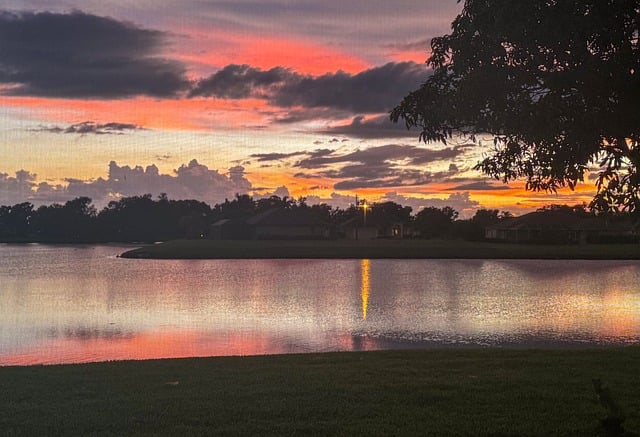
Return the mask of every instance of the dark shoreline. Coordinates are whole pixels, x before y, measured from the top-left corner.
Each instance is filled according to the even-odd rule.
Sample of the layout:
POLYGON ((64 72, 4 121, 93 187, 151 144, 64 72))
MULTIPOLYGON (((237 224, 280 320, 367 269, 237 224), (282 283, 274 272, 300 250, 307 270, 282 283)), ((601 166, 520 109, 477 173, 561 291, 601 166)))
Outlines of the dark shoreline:
POLYGON ((193 240, 175 240, 130 250, 121 254, 121 258, 150 259, 559 259, 604 260, 640 260, 640 244, 541 245, 515 244, 504 243, 472 242, 457 240, 367 240, 360 241, 338 240, 313 240, 309 241, 299 240, 286 241, 282 240, 235 241, 193 240))

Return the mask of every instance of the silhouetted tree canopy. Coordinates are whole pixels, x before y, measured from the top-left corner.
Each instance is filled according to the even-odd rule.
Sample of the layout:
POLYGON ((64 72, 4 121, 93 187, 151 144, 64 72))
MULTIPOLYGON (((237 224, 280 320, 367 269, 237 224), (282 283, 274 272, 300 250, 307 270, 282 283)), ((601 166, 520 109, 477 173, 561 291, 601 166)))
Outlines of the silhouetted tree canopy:
POLYGON ((32 203, 24 202, 10 206, 0 206, 0 213, 0 234, 17 238, 21 238, 27 236, 29 231, 34 212, 32 203))
MULTIPOLYGON (((450 207, 425 207, 413 215, 411 207, 388 201, 367 204, 366 211, 362 203, 352 205, 344 209, 324 204, 308 205, 303 197, 296 200, 276 196, 255 200, 249 195, 236 195, 234 199, 211 207, 206 203, 195 200, 170 200, 164 193, 154 200, 150 194, 115 199, 98 212, 89 197, 80 197, 61 204, 42 205, 35 210, 31 203, 25 202, 10 206, 0 206, 0 242, 79 242, 83 243, 120 242, 153 242, 184 238, 193 239, 212 237, 212 227, 221 220, 247 224, 247 220, 272 208, 293 212, 297 210, 308 216, 314 216, 332 228, 328 238, 345 236, 340 227, 354 219, 360 219, 357 226, 372 226, 377 228, 381 238, 386 238, 393 234, 392 230, 398 225, 409 231, 403 236, 415 238, 461 238, 467 240, 484 240, 486 227, 513 219, 512 214, 504 211, 479 209, 471 219, 459 219, 457 211, 450 207)), ((579 219, 597 220, 590 222, 591 228, 615 222, 624 225, 629 221, 630 213, 620 213, 612 217, 597 218, 587 206, 549 205, 536 211, 554 220, 571 215, 579 219)), ((592 241, 637 242, 635 234, 618 236, 605 235, 606 241, 597 235, 592 241)), ((249 230, 244 228, 245 234, 234 238, 252 238, 249 230)))
POLYGON ((442 236, 449 236, 453 223, 458 216, 458 212, 449 206, 441 208, 429 207, 424 208, 417 213, 415 217, 415 225, 422 237, 431 238, 442 236))
POLYGON ((242 195, 236 194, 235 199, 231 200, 225 199, 225 203, 218 204, 214 207, 216 216, 217 218, 232 219, 247 217, 254 214, 256 209, 256 204, 251 196, 244 194, 242 195))
POLYGON ((434 72, 419 89, 409 94, 391 113, 391 120, 403 119, 407 126, 421 128, 420 139, 426 142, 450 140, 457 135, 474 140, 485 133, 494 136, 494 150, 475 167, 493 177, 505 182, 524 177, 530 190, 554 191, 563 186, 574 188, 593 164, 598 171, 597 192, 591 206, 602 211, 622 210, 640 212, 640 112, 637 108, 640 97, 640 0, 535 0, 516 2, 509 0, 466 0, 461 14, 453 21, 451 34, 435 38, 431 42, 432 53, 427 62, 434 72))
POLYGON ((396 222, 409 223, 411 220, 411 216, 412 208, 408 206, 404 206, 392 201, 387 201, 385 202, 380 202, 374 203, 371 209, 370 215, 373 219, 378 216, 382 218, 386 216, 396 222))
POLYGON ((67 240, 84 240, 90 238, 94 232, 94 220, 97 214, 90 198, 86 197, 78 197, 78 198, 68 201, 64 205, 54 204, 47 206, 40 206, 33 215, 31 226, 33 233, 40 237, 56 238, 67 240))

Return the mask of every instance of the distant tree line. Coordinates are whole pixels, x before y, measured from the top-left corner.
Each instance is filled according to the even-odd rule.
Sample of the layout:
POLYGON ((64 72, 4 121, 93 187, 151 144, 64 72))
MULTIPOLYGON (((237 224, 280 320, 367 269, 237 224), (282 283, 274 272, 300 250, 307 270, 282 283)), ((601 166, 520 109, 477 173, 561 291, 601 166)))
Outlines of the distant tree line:
POLYGON ((194 200, 170 200, 164 194, 154 200, 150 194, 140 196, 126 197, 110 203, 98 213, 89 197, 79 197, 62 204, 54 204, 35 208, 31 203, 25 202, 10 206, 0 206, 0 239, 4 241, 73 242, 149 242, 180 238, 195 238, 194 230, 204 230, 212 215, 212 209, 206 203, 194 200))
MULTIPOLYGON (((332 207, 326 204, 307 205, 305 198, 294 198, 273 196, 256 200, 248 195, 236 195, 234 199, 225 201, 212 207, 203 202, 194 200, 169 200, 165 193, 154 199, 151 194, 127 197, 111 202, 98 212, 89 197, 79 197, 62 204, 53 204, 36 208, 29 202, 19 203, 12 206, 0 206, 0 242, 150 242, 184 238, 206 238, 212 223, 224 219, 247 219, 273 208, 310 210, 329 224, 337 226, 354 217, 361 217, 363 213, 361 205, 352 205, 347 208, 332 207)), ((382 217, 393 220, 413 229, 415 236, 422 238, 460 238, 468 240, 483 240, 485 227, 511 217, 510 213, 487 209, 479 209, 471 219, 461 220, 457 211, 450 207, 427 207, 412 215, 412 208, 389 201, 371 204, 367 212, 369 221, 373 222, 382 217)), ((552 206, 551 208, 562 208, 577 214, 589 214, 585 206, 552 206)))

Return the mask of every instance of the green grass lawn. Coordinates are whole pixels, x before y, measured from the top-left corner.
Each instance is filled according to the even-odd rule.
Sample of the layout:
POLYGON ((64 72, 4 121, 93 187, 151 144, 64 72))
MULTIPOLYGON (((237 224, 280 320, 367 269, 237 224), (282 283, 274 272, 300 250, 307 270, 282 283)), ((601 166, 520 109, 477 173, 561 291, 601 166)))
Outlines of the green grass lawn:
POLYGON ((554 245, 537 245, 472 242, 457 240, 370 240, 352 241, 348 240, 316 241, 293 241, 275 240, 249 241, 177 240, 125 252, 122 257, 179 259, 192 258, 210 259, 239 258, 353 258, 357 259, 402 258, 440 258, 511 259, 515 258, 526 259, 640 259, 640 244, 554 245))
POLYGON ((293 435, 564 435, 585 436, 598 434, 599 421, 608 414, 599 402, 592 385, 592 378, 601 378, 626 414, 625 429, 636 432, 640 429, 640 348, 585 350, 539 350, 467 349, 396 351, 147 361, 143 362, 118 362, 78 365, 0 368, 0 435, 293 435))

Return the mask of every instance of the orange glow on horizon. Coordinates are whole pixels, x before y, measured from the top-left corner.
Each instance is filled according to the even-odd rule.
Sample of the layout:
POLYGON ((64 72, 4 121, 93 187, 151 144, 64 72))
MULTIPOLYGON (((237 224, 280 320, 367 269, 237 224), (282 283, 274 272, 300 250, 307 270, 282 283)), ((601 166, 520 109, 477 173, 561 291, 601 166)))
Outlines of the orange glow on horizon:
MULTIPOLYGON (((414 199, 425 199, 425 206, 431 199, 446 200, 453 194, 468 192, 471 201, 479 202, 478 208, 507 210, 517 215, 521 215, 552 204, 561 204, 574 205, 584 203, 588 204, 595 193, 595 188, 588 183, 579 185, 574 192, 568 189, 559 190, 558 194, 538 193, 525 190, 523 181, 515 181, 506 185, 507 189, 490 191, 482 190, 452 190, 452 184, 435 183, 423 186, 405 187, 366 188, 350 190, 334 190, 333 187, 339 180, 321 177, 311 178, 294 178, 295 169, 284 166, 261 169, 248 169, 247 178, 257 187, 265 187, 269 191, 273 191, 276 187, 286 186, 292 198, 315 196, 330 200, 332 194, 336 193, 342 196, 366 198, 370 203, 384 201, 387 194, 391 192, 414 199)), ((414 208, 413 214, 419 212, 414 208)))
POLYGON ((102 123, 115 122, 130 123, 146 129, 208 131, 213 127, 228 129, 244 127, 248 125, 264 123, 266 118, 261 112, 271 109, 265 101, 256 99, 230 100, 206 98, 183 99, 155 99, 147 97, 139 97, 123 100, 84 100, 56 99, 33 97, 7 97, 2 105, 19 108, 24 108, 30 112, 29 117, 52 123, 77 123, 88 121, 102 123))

